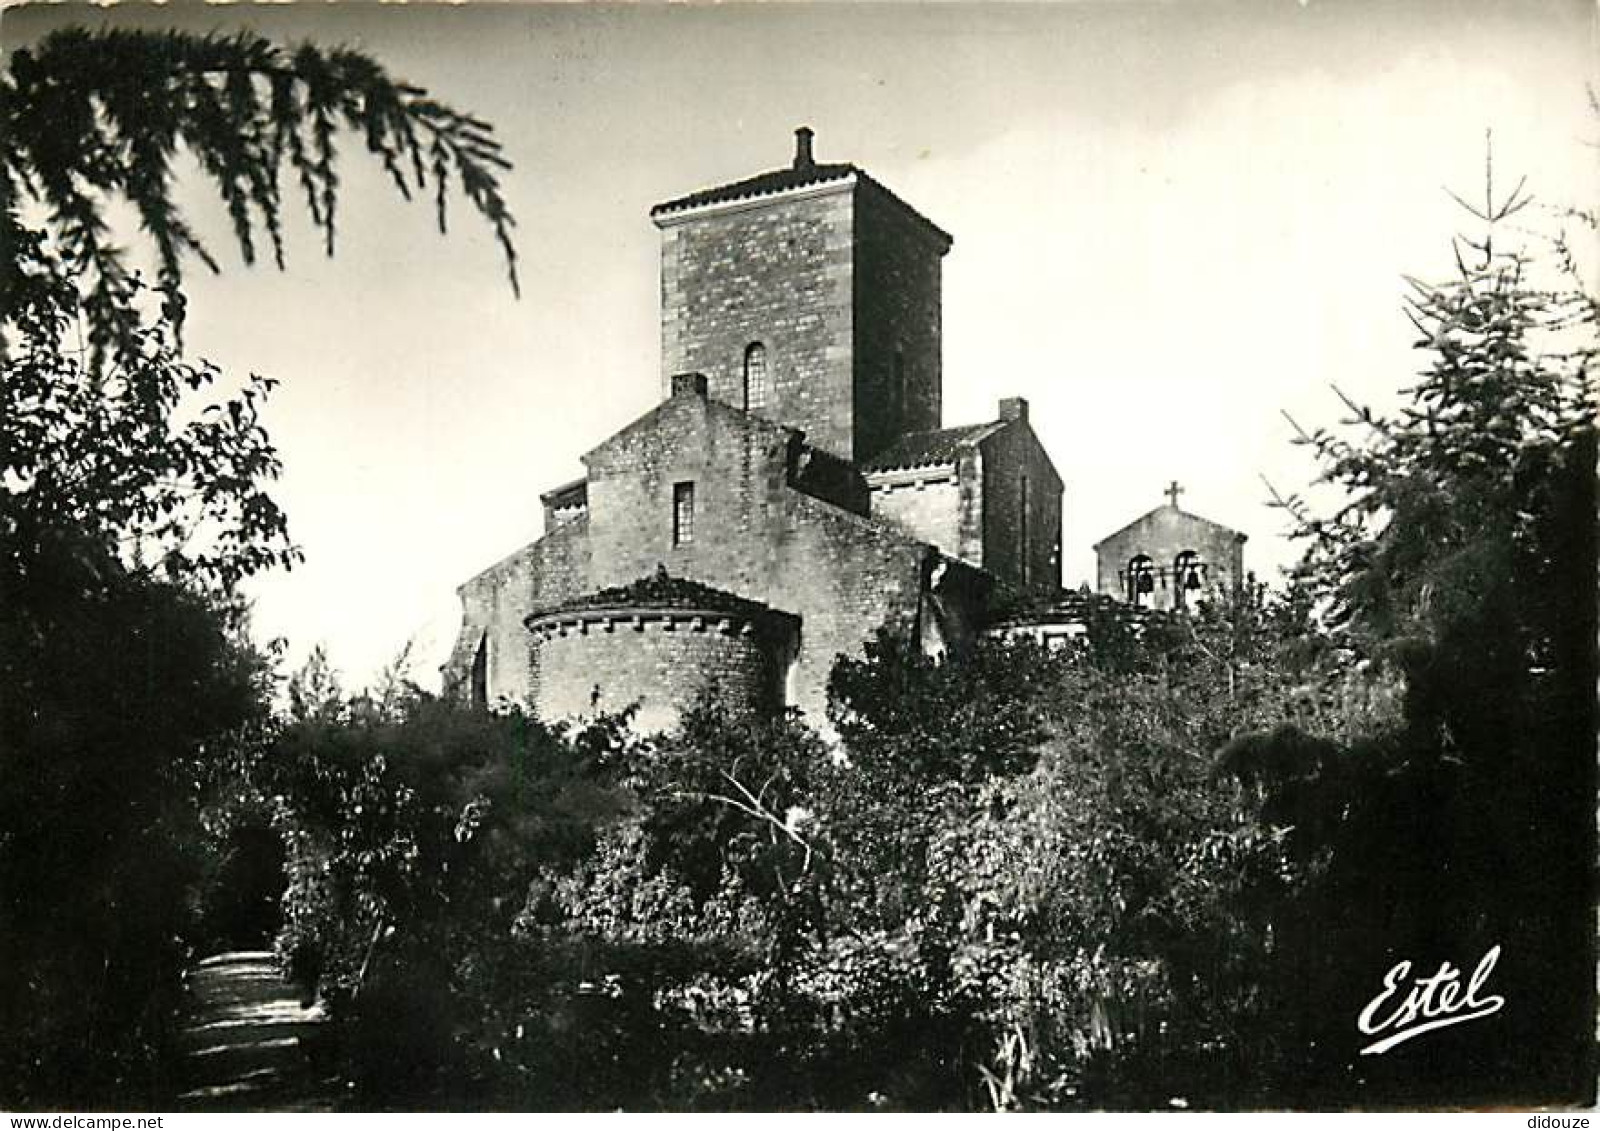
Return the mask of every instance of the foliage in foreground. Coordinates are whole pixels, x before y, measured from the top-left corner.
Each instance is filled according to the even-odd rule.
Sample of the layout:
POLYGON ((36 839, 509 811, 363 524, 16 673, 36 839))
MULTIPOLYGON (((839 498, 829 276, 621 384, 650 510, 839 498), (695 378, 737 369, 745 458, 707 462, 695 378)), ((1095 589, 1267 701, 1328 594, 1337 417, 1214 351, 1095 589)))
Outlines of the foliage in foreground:
POLYGON ((201 865, 188 850, 200 839, 193 804, 195 778, 218 749, 264 713, 261 662, 234 637, 215 605, 178 585, 131 573, 92 538, 55 528, 22 547, 9 542, 0 554, 0 760, 0 1011, 8 1019, 0 1035, 0 1107, 163 1107, 168 1097, 167 1037, 179 1003, 180 973, 192 955, 183 941, 201 865))
POLYGON ((179 208, 172 164, 186 151, 221 194, 247 264, 263 239, 282 265, 280 173, 293 172, 330 253, 334 242, 340 134, 357 133, 403 193, 431 192, 442 229, 452 184, 490 221, 515 277, 510 218, 497 182, 507 164, 488 125, 444 106, 355 51, 280 48, 250 33, 229 37, 67 29, 11 55, 0 81, 0 435, 0 972, 0 1106, 165 1106, 180 973, 194 946, 239 941, 277 917, 265 898, 228 905, 223 893, 242 878, 271 895, 275 860, 250 875, 271 838, 240 851, 259 830, 201 809, 222 785, 237 786, 271 732, 265 662, 247 647, 233 589, 241 578, 299 560, 269 489, 280 467, 259 415, 272 381, 252 377, 235 396, 205 401, 219 374, 180 355, 185 258, 218 267, 179 208), (120 202, 133 206, 160 262, 152 301, 106 220, 120 202))
MULTIPOLYGON (((1593 939, 1572 895, 1591 890, 1594 688, 1593 306, 1529 285, 1525 258, 1483 242, 1452 284, 1421 289, 1413 311, 1430 364, 1396 420, 1356 409, 1361 436, 1307 435, 1350 505, 1325 519, 1290 501, 1310 549, 1297 583, 1281 597, 1256 593, 1130 638, 1102 624, 1075 651, 1050 653, 996 641, 938 663, 891 636, 837 666, 832 687, 835 748, 793 720, 764 724, 727 716, 709 701, 672 734, 635 745, 611 721, 581 777, 619 802, 583 828, 587 849, 521 857, 507 884, 423 852, 430 892, 478 891, 494 915, 450 915, 456 947, 380 948, 393 996, 354 1006, 351 1023, 382 1032, 419 1001, 405 986, 447 986, 426 998, 427 1030, 452 1037, 429 1063, 453 1068, 413 1095, 430 1102, 589 1108, 1028 1108, 1463 1102, 1517 1096, 1582 1099, 1592 1084, 1587 1043, 1593 939), (1362 1058, 1354 1019, 1396 960, 1467 965, 1496 943, 1505 955, 1494 977, 1508 1004, 1494 1022, 1433 1035, 1423 1057, 1362 1058)), ((394 1080, 375 1074, 373 1095, 393 1095, 394 1080)), ((439 843, 453 808, 435 814, 439 843)))
POLYGON ((1253 819, 1251 798, 1216 771, 1212 754, 1233 734, 1229 707, 1276 718, 1292 696, 1239 674, 1276 647, 1220 618, 1116 671, 1074 654, 991 641, 963 662, 930 662, 889 636, 835 678, 843 750, 831 749, 796 720, 766 723, 725 715, 710 700, 671 734, 636 743, 615 718, 568 733, 411 694, 388 706, 334 698, 288 727, 271 759, 294 864, 285 948, 314 956, 360 1060, 351 1073, 389 1101, 593 1108, 967 1108, 1158 1102, 1207 1087, 1250 996, 1251 933, 1243 922, 1293 882, 1280 832, 1253 819), (429 1034, 427 1054, 395 1058, 398 1033, 429 1034), (1229 659, 1208 660, 1200 632, 1228 641, 1229 659), (400 1062, 428 1064, 425 1078, 377 1072, 400 1062), (525 774, 515 802, 494 777, 525 774))
POLYGON ((1358 1057, 1354 1027, 1324 1021, 1312 1070, 1318 1086, 1337 1096, 1368 1089, 1420 1103, 1593 1098, 1594 930, 1578 909, 1593 893, 1595 762, 1595 362, 1600 347, 1594 298, 1573 288, 1570 259, 1538 252, 1537 237, 1517 228, 1532 203, 1519 189, 1501 198, 1488 183, 1484 205, 1471 208, 1479 231, 1457 244, 1457 276, 1439 285, 1415 284, 1409 312, 1428 363, 1395 414, 1385 416, 1353 403, 1349 429, 1304 434, 1345 504, 1324 518, 1287 499, 1307 552, 1299 574, 1308 592, 1325 612, 1346 671, 1386 672, 1405 689, 1398 717, 1376 745, 1345 751, 1301 784, 1298 807, 1337 817, 1297 834, 1298 851, 1327 857, 1319 882, 1306 893, 1295 946, 1327 1001, 1363 1003, 1386 970, 1401 958, 1435 969, 1444 961, 1470 969, 1493 945, 1503 949, 1494 982, 1508 1005, 1492 1025, 1465 1026, 1432 1040, 1425 1072, 1413 1056, 1358 1057))
MULTIPOLYGON (((185 959, 193 889, 205 867, 197 856, 196 787, 208 762, 267 717, 264 661, 243 643, 243 620, 227 593, 238 578, 291 557, 281 515, 265 490, 277 471, 276 455, 256 419, 264 384, 202 410, 198 403, 213 375, 177 355, 170 323, 138 321, 96 374, 72 342, 81 307, 76 288, 62 282, 38 288, 24 307, 9 311, 16 349, 0 387, 0 834, 0 964, 8 1027, 0 1042, 0 1073, 7 1105, 158 1102, 165 1086, 165 1047, 185 959)), ((13 263, 44 272, 44 253, 31 245, 13 248, 13 263)))

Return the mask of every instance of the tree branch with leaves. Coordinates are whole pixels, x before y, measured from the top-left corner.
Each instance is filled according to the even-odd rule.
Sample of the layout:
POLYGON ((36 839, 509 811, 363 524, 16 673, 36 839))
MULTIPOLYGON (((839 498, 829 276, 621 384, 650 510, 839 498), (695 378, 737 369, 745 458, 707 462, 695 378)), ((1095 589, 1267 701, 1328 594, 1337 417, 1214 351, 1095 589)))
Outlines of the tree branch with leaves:
POLYGON ((305 44, 288 50, 249 31, 227 36, 68 28, 14 53, 0 84, 0 242, 12 251, 0 282, 0 307, 9 319, 41 285, 63 277, 82 280, 91 349, 98 363, 114 341, 129 342, 138 326, 130 307, 132 276, 127 250, 115 240, 106 212, 114 200, 132 204, 160 262, 157 283, 175 327, 181 328, 186 261, 196 259, 215 272, 220 266, 175 199, 173 164, 182 152, 193 156, 225 204, 243 260, 254 264, 263 238, 276 264, 284 266, 282 177, 293 175, 329 254, 334 250, 338 216, 340 134, 353 134, 383 166, 400 195, 429 194, 444 232, 451 193, 458 190, 489 224, 504 256, 511 286, 518 288, 512 217, 498 179, 512 167, 490 125, 394 78, 364 53, 305 44), (47 236, 48 272, 25 271, 15 255, 34 231, 47 236))

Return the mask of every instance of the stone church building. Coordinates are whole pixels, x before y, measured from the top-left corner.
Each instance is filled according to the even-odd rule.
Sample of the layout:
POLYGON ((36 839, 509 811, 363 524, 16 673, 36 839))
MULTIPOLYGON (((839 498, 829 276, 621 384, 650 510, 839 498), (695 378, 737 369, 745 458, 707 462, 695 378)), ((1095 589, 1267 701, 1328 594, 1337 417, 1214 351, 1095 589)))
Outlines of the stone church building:
POLYGON ((932 652, 982 632, 992 603, 1005 595, 1057 593, 1060 587, 1062 484, 1020 398, 1000 400, 994 420, 942 428, 941 265, 952 238, 858 166, 816 162, 810 129, 800 129, 791 165, 658 204, 649 215, 661 233, 661 403, 586 453, 584 478, 544 493, 545 534, 460 587, 465 617, 445 678, 482 701, 517 700, 550 719, 639 703, 641 729, 664 727, 710 684, 724 700, 752 710, 794 705, 821 719, 836 655, 855 652, 885 624, 913 633, 932 652))

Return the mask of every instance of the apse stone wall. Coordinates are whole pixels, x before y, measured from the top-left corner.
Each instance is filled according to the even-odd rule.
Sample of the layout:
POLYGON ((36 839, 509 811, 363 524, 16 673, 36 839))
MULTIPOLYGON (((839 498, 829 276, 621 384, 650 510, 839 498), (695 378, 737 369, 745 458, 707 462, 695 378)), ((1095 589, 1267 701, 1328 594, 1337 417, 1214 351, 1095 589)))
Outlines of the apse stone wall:
POLYGON ((695 610, 612 609, 556 614, 531 622, 529 703, 541 718, 569 718, 637 706, 634 726, 645 733, 667 729, 707 691, 724 707, 736 713, 769 713, 781 705, 784 679, 793 649, 793 632, 758 627, 745 619, 695 610))

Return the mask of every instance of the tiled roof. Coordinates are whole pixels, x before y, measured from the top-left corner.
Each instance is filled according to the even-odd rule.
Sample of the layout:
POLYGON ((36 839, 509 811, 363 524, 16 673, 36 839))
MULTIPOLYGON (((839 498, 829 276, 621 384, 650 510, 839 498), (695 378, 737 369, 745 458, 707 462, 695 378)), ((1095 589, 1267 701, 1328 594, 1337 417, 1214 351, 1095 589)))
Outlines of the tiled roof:
POLYGON ((580 478, 561 485, 543 493, 540 497, 544 504, 556 509, 585 506, 587 501, 587 478, 580 478))
POLYGON ((972 447, 989 435, 1003 427, 1006 422, 996 421, 982 424, 905 434, 887 449, 873 456, 862 464, 862 470, 867 473, 953 463, 962 451, 972 447))
POLYGON ((952 237, 859 167, 850 163, 817 163, 811 157, 809 130, 803 129, 796 134, 804 134, 794 160, 790 166, 764 172, 748 178, 702 190, 655 205, 649 213, 654 219, 710 205, 759 198, 816 185, 853 179, 861 184, 870 186, 925 226, 941 244, 941 254, 951 246, 952 237))
POLYGON ((531 621, 555 613, 601 608, 623 608, 694 609, 756 617, 774 612, 769 606, 689 579, 669 576, 664 567, 659 567, 655 573, 624 585, 604 589, 539 610, 526 619, 531 621))
POLYGON ((654 206, 650 213, 653 217, 716 203, 727 202, 764 196, 817 184, 843 179, 861 171, 852 163, 816 164, 772 170, 746 179, 692 193, 654 206))

